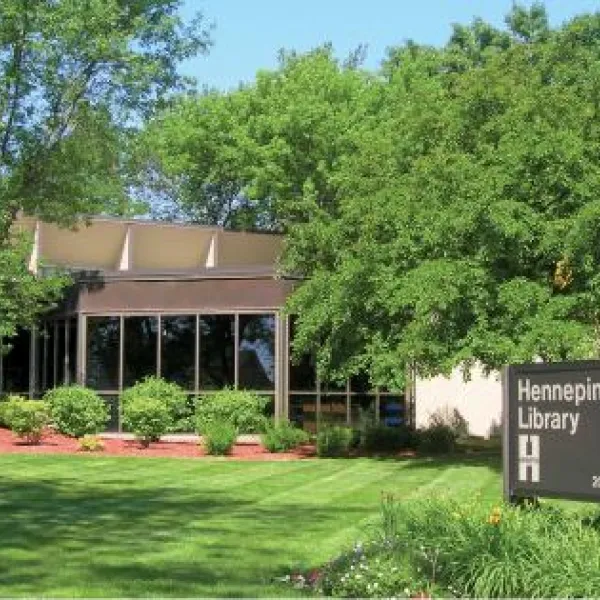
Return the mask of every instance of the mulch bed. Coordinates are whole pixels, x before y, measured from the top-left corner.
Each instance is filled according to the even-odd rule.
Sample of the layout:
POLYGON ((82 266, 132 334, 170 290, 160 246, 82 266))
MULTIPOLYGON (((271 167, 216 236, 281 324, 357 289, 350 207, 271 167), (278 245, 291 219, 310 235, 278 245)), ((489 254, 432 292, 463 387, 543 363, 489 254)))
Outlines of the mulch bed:
MULTIPOLYGON (((24 442, 9 430, 0 427, 0 453, 53 454, 90 454, 132 456, 157 457, 201 458, 207 456, 201 446, 194 442, 171 442, 163 441, 151 443, 148 448, 142 448, 137 441, 117 439, 103 439, 104 450, 96 452, 87 452, 80 450, 78 440, 62 435, 51 430, 45 432, 40 444, 31 445, 24 442)), ((315 456, 315 449, 313 445, 302 446, 293 451, 284 453, 270 453, 261 444, 236 444, 225 460, 296 460, 315 456)))

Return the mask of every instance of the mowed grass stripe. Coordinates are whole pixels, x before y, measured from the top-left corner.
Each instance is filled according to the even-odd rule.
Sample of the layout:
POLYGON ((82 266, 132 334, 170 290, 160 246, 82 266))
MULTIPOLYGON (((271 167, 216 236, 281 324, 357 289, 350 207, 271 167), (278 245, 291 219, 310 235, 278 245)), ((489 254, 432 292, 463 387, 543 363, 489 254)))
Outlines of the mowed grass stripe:
POLYGON ((310 460, 291 462, 246 462, 163 459, 13 455, 0 458, 0 596, 104 597, 175 596, 288 596, 294 591, 274 583, 274 578, 297 568, 312 568, 331 558, 357 538, 363 538, 370 525, 379 518, 380 492, 388 491, 400 497, 422 497, 440 493, 471 494, 478 490, 499 500, 500 481, 496 463, 461 465, 458 461, 386 460, 310 460))

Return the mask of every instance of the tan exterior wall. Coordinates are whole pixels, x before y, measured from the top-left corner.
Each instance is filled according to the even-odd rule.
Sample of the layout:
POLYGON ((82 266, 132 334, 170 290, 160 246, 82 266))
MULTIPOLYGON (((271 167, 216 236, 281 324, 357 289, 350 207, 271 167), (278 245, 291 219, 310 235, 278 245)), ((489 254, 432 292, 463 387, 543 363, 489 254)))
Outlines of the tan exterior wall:
POLYGON ((219 267, 259 265, 275 265, 282 250, 282 237, 277 235, 234 232, 220 232, 216 262, 219 267))
POLYGON ((474 435, 489 437, 493 429, 501 423, 502 399, 502 393, 500 377, 496 371, 486 377, 481 368, 477 367, 472 370, 470 381, 465 382, 461 370, 456 368, 450 378, 440 376, 430 379, 417 379, 415 387, 416 407, 416 423, 419 428, 427 426, 430 415, 437 410, 456 409, 465 418, 469 425, 469 432, 474 435))
POLYGON ((122 222, 99 221, 88 227, 83 225, 74 230, 60 228, 56 225, 44 223, 41 225, 39 239, 39 255, 42 261, 52 265, 71 267, 95 269, 116 270, 119 264, 127 229, 126 223, 122 222))
POLYGON ((145 225, 132 225, 130 242, 131 248, 131 260, 130 269, 151 270, 171 269, 180 270, 192 270, 206 267, 207 257, 214 231, 210 229, 172 226, 159 224, 154 224, 150 227, 145 225))

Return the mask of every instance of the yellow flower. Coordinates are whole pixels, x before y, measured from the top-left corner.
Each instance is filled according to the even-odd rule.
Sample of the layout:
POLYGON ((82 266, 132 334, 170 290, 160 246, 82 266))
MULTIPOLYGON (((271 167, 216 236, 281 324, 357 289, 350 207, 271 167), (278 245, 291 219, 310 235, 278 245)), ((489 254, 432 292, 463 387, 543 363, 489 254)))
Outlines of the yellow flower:
POLYGON ((501 517, 499 513, 492 513, 488 518, 488 523, 492 525, 497 525, 501 522, 501 517))

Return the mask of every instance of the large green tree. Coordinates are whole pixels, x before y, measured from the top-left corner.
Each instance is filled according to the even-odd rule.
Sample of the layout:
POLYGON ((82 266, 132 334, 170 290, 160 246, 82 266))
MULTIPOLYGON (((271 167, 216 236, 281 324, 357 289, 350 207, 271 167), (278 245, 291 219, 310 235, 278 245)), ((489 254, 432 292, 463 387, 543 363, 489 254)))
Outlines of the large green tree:
POLYGON ((11 266, 11 273, 4 271, 0 285, 0 317, 5 335, 13 332, 16 323, 28 324, 44 305, 43 298, 52 299, 58 286, 38 281, 40 293, 33 292, 37 282, 26 270, 27 264, 12 259, 23 254, 22 242, 14 239, 13 225, 18 215, 24 213, 69 226, 82 216, 99 213, 122 213, 127 211, 128 169, 132 132, 168 94, 186 86, 186 80, 177 73, 178 62, 208 48, 209 38, 199 16, 187 25, 177 13, 182 0, 3 0, 0 4, 0 263, 11 266), (27 292, 35 302, 22 311, 15 300, 27 292))
POLYGON ((365 128, 342 176, 340 213, 337 219, 315 219, 291 229, 286 266, 306 276, 306 281, 290 301, 290 308, 299 314, 297 348, 316 352, 322 372, 342 377, 363 367, 377 383, 401 385, 407 367, 413 366, 420 375, 436 374, 478 360, 492 369, 512 361, 573 359, 598 355, 600 320, 600 256, 598 249, 600 162, 599 96, 600 74, 600 15, 583 16, 552 32, 541 8, 537 4, 528 11, 517 7, 507 20, 509 27, 503 35, 477 21, 472 28, 456 29, 448 47, 438 50, 409 44, 392 52, 385 70, 389 83, 379 126, 365 128))
POLYGON ((336 178, 345 155, 353 151, 352 130, 377 109, 376 78, 359 69, 360 55, 356 53, 344 62, 336 61, 331 47, 325 46, 303 55, 281 52, 279 69, 259 72, 254 83, 228 93, 210 91, 198 96, 183 97, 153 121, 146 132, 150 186, 162 201, 169 198, 175 201, 181 215, 196 222, 234 227, 284 230, 290 222, 305 222, 316 212, 336 213, 338 201, 336 178))
POLYGON ((341 378, 365 369, 376 384, 402 386, 408 366, 426 376, 478 361, 491 368, 536 357, 552 360, 598 355, 600 335, 599 167, 600 15, 583 15, 553 31, 542 4, 526 7, 514 6, 502 30, 477 19, 469 26, 455 26, 447 45, 438 49, 409 42, 391 50, 378 73, 367 73, 354 63, 340 64, 327 47, 302 56, 284 55, 277 71, 258 74, 256 82, 235 92, 182 99, 150 127, 156 167, 173 185, 174 195, 190 217, 235 226, 267 226, 287 233, 284 268, 306 278, 289 302, 289 310, 297 314, 295 350, 315 352, 322 377, 341 378))

